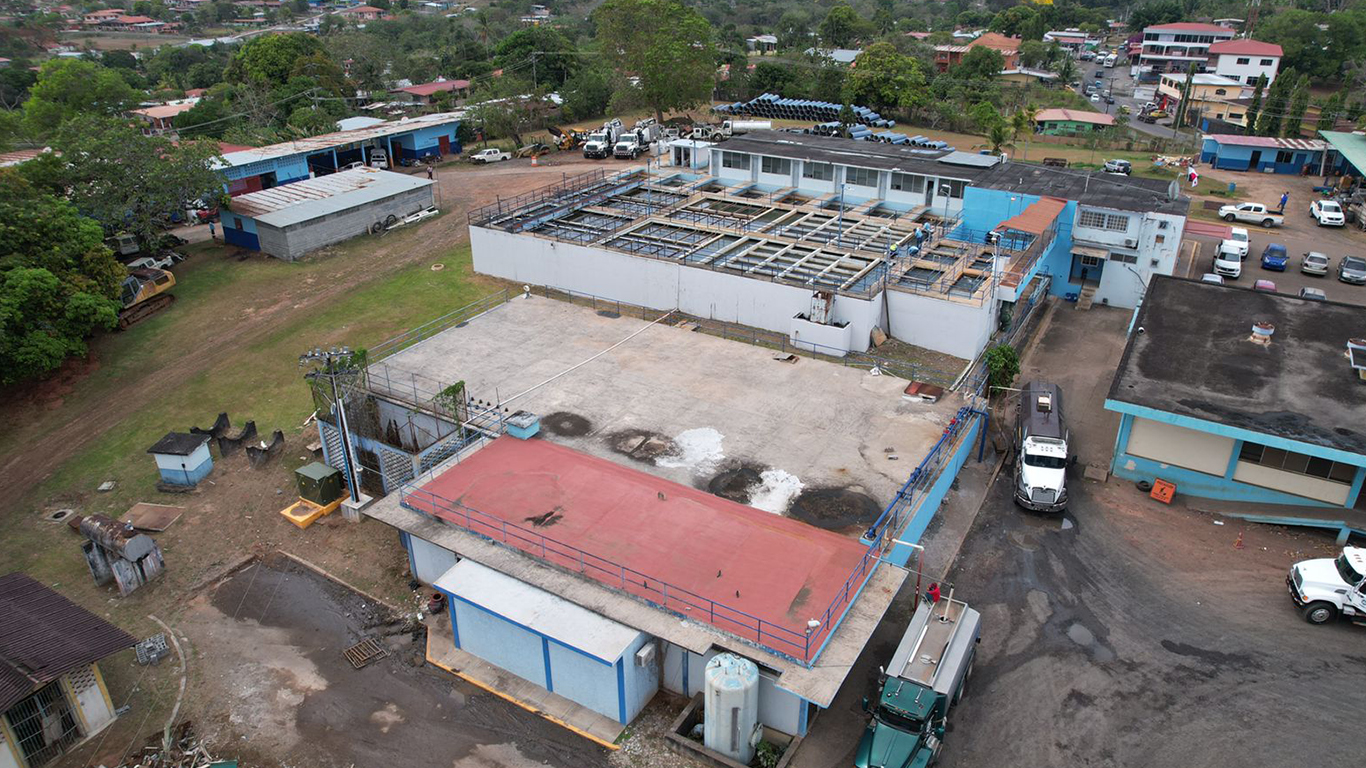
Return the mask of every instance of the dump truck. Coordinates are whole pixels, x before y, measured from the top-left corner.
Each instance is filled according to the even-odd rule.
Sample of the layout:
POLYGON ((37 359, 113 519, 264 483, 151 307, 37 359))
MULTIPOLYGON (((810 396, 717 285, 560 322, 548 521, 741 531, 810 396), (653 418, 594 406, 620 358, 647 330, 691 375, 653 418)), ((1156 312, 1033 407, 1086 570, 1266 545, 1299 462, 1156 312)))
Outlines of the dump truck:
POLYGON ((170 305, 175 297, 168 293, 175 285, 175 278, 169 271, 153 268, 136 268, 130 270, 123 282, 120 297, 121 307, 118 320, 118 327, 121 331, 170 305))
POLYGON ((880 693, 875 706, 864 700, 871 717, 856 752, 855 768, 923 768, 934 763, 939 755, 951 706, 959 702, 972 669, 980 636, 981 616, 961 600, 954 600, 951 593, 938 601, 924 600, 918 607, 888 666, 880 672, 880 693))

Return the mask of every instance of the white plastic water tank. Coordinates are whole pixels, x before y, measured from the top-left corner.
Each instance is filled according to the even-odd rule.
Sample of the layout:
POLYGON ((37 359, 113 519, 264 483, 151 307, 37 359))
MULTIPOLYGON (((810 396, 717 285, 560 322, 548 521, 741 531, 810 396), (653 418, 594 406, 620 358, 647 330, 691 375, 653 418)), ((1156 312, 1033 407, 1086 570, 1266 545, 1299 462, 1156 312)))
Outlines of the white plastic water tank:
POLYGON ((709 660, 705 668, 704 745, 742 764, 749 764, 755 753, 754 734, 758 725, 759 681, 758 668, 754 662, 731 653, 721 653, 709 660))

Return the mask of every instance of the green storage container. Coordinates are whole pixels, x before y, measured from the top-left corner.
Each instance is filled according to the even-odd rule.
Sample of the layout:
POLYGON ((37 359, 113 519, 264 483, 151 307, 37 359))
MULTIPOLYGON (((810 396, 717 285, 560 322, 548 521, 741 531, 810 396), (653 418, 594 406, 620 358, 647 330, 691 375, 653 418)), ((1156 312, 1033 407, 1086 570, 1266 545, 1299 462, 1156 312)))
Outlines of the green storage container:
POLYGON ((314 462, 296 470, 298 495, 302 498, 320 505, 325 506, 341 497, 343 493, 342 471, 320 462, 314 462))

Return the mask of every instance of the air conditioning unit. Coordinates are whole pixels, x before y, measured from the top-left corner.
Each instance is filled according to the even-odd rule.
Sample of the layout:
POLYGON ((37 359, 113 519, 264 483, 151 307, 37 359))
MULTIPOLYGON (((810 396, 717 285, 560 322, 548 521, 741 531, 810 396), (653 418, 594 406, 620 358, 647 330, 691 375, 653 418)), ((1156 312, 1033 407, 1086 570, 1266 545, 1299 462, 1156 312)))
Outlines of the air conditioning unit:
POLYGON ((655 662, 656 656, 656 644, 652 642, 641 647, 635 654, 635 666, 645 668, 652 666, 655 662))
POLYGON ((1137 247, 1137 239, 1125 239, 1125 247, 1133 248, 1137 247))

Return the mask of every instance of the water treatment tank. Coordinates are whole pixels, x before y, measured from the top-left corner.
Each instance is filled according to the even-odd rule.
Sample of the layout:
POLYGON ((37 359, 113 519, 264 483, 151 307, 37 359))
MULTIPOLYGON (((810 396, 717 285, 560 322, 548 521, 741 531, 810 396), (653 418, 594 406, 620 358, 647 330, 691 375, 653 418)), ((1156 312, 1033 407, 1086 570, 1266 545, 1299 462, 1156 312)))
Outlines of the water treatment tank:
POLYGON ((758 724, 758 667, 751 661, 730 653, 722 653, 712 658, 705 667, 704 745, 746 766, 755 754, 754 734, 758 724))

